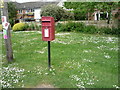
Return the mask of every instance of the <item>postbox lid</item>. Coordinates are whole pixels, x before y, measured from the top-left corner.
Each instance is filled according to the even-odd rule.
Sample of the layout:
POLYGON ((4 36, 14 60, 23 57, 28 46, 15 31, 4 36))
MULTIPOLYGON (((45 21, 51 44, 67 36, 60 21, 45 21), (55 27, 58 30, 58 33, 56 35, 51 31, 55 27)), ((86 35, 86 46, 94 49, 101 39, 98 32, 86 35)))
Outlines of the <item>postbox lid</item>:
POLYGON ((49 16, 42 16, 42 21, 50 21, 55 18, 52 18, 54 17, 49 16))

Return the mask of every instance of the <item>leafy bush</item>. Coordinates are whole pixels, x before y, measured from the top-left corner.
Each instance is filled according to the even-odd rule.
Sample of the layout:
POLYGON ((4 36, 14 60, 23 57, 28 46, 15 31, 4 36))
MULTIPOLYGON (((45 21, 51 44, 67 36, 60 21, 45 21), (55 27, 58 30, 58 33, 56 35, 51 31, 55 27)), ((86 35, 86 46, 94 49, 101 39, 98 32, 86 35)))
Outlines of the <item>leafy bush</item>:
POLYGON ((77 10, 72 11, 74 12, 74 16, 75 20, 86 20, 86 12, 85 11, 77 10))
POLYGON ((78 31, 83 32, 84 28, 85 28, 85 24, 83 23, 69 22, 65 24, 58 23, 57 27, 55 27, 59 30, 57 30, 58 32, 61 31, 78 31))
POLYGON ((2 31, 2 24, 0 24, 0 31, 2 31))
POLYGON ((41 29, 41 25, 39 25, 35 24, 35 26, 36 30, 40 30, 41 29))
MULTIPOLYGON (((0 24, 2 24, 2 21, 0 17, 0 24)), ((0 14, 1 16, 1 11, 0 14)))
POLYGON ((63 29, 63 24, 59 23, 58 23, 55 28, 57 31, 58 32, 62 32, 63 31, 62 27, 63 29))
POLYGON ((29 27, 31 30, 34 30, 35 28, 34 24, 30 24, 29 27))
POLYGON ((64 27, 64 29, 62 30, 67 31, 73 31, 74 29, 74 23, 72 22, 68 22, 64 27))
POLYGON ((83 23, 78 22, 76 23, 75 21, 74 25, 75 23, 75 31, 84 32, 85 26, 85 24, 83 23))
POLYGON ((114 28, 116 27, 111 28, 105 27, 104 28, 100 28, 101 32, 105 34, 118 35, 120 34, 120 28, 114 28))
POLYGON ((27 24, 23 23, 18 23, 14 25, 12 29, 14 30, 12 31, 23 31, 27 29, 28 28, 27 24))
POLYGON ((12 28, 14 25, 14 20, 13 19, 9 19, 9 21, 12 28))
POLYGON ((120 28, 112 28, 111 33, 109 34, 115 35, 113 34, 117 35, 120 35, 120 28))
POLYGON ((40 30, 41 29, 41 25, 39 25, 35 23, 36 24, 32 24, 30 25, 33 30, 40 30))
POLYGON ((57 24, 56 29, 58 32, 64 31, 62 32, 67 31, 71 32, 69 31, 77 32, 81 32, 93 34, 105 34, 118 35, 120 34, 120 28, 110 28, 106 27, 98 28, 97 27, 92 25, 88 25, 88 26, 83 23, 77 22, 69 22, 65 24, 59 23, 57 24))
POLYGON ((27 30, 40 30, 41 28, 41 26, 34 23, 31 23, 27 24, 26 22, 27 28, 27 30))
POLYGON ((98 28, 96 28, 96 27, 92 25, 89 25, 85 27, 83 32, 88 33, 95 34, 93 33, 98 33, 98 28))
POLYGON ((8 12, 9 22, 11 25, 12 28, 13 26, 15 22, 14 23, 17 13, 17 9, 15 4, 11 2, 9 2, 7 3, 8 7, 8 12))
POLYGON ((64 10, 63 16, 61 20, 61 21, 64 20, 74 20, 74 13, 64 10))
POLYGON ((58 21, 63 17, 64 9, 56 5, 52 4, 53 5, 47 5, 42 7, 41 12, 41 16, 50 16, 54 17, 55 21, 57 22, 58 21))

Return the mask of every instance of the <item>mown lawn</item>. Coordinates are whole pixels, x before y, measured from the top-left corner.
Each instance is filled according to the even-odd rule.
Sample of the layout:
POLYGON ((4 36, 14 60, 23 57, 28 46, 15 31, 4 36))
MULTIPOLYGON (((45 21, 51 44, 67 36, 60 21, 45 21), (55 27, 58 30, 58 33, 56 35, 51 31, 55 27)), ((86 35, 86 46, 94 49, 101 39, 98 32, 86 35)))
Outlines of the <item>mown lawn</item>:
POLYGON ((107 36, 97 35, 78 33, 70 32, 58 33, 56 34, 56 38, 55 40, 51 42, 51 50, 52 70, 50 71, 48 70, 47 49, 47 42, 41 40, 41 32, 37 31, 33 31, 29 32, 12 32, 12 40, 13 50, 15 62, 11 64, 6 64, 4 42, 3 43, 3 49, 2 57, 3 55, 2 80, 2 87, 4 88, 8 87, 8 88, 12 87, 17 88, 25 87, 23 88, 31 88, 36 87, 42 84, 51 85, 55 87, 56 88, 118 88, 118 38, 113 36, 107 36))

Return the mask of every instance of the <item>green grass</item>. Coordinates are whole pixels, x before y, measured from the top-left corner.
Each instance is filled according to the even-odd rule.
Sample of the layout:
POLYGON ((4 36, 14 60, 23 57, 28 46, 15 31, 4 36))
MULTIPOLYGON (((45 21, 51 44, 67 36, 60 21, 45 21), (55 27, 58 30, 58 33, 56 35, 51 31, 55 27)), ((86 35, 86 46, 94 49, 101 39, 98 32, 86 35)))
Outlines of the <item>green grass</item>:
POLYGON ((42 84, 49 84, 57 88, 117 88, 118 84, 118 38, 113 36, 108 36, 97 35, 78 33, 72 33, 74 32, 68 33, 58 33, 56 34, 56 38, 55 40, 51 42, 51 54, 52 70, 50 71, 48 70, 47 51, 47 42, 41 40, 41 35, 39 32, 35 31, 36 32, 13 32, 12 35, 12 41, 14 57, 15 62, 11 64, 7 64, 5 57, 5 53, 4 42, 3 45, 3 87, 9 87, 22 88, 20 87, 30 88, 38 86, 42 84))

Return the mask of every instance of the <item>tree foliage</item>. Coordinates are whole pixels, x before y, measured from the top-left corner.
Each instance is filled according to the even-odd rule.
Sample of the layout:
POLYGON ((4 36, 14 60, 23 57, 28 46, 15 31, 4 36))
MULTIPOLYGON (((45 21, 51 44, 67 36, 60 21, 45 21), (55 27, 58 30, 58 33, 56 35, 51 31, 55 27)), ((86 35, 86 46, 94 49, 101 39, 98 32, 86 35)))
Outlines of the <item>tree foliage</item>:
POLYGON ((74 14, 75 13, 64 10, 63 16, 62 19, 65 20, 74 20, 74 14))
POLYGON ((58 21, 63 17, 64 9, 56 5, 52 4, 53 5, 47 5, 42 7, 41 12, 41 16, 50 16, 54 17, 55 21, 58 21))
POLYGON ((117 2, 64 2, 64 7, 68 9, 74 9, 74 10, 78 9, 86 11, 90 11, 93 12, 95 8, 96 9, 100 10, 104 11, 102 10, 107 11, 108 11, 113 9, 117 7, 118 7, 119 3, 117 2))
POLYGON ((119 6, 120 6, 120 1, 119 3, 117 2, 65 2, 64 5, 65 8, 70 9, 74 9, 74 12, 78 12, 76 11, 80 10, 78 11, 84 14, 85 12, 87 15, 88 12, 92 12, 90 13, 94 12, 95 9, 99 10, 103 12, 108 12, 109 14, 108 22, 110 19, 111 15, 111 11, 119 6))
POLYGON ((118 7, 118 3, 116 2, 99 2, 97 3, 95 8, 99 10, 104 12, 108 12, 108 22, 107 22, 109 25, 110 21, 110 20, 112 16, 111 11, 112 13, 112 10, 116 9, 118 7))
POLYGON ((9 21, 12 27, 14 25, 14 21, 16 17, 17 13, 17 11, 16 6, 11 2, 6 3, 8 4, 8 11, 9 21))
POLYGON ((2 23, 1 18, 1 9, 0 12, 0 25, 2 23))
POLYGON ((75 17, 74 15, 76 21, 77 20, 83 20, 87 19, 87 16, 88 12, 92 12, 90 13, 94 12, 94 7, 95 9, 94 4, 96 3, 90 2, 65 2, 64 5, 65 8, 68 9, 73 9, 74 11, 73 10, 75 17))

